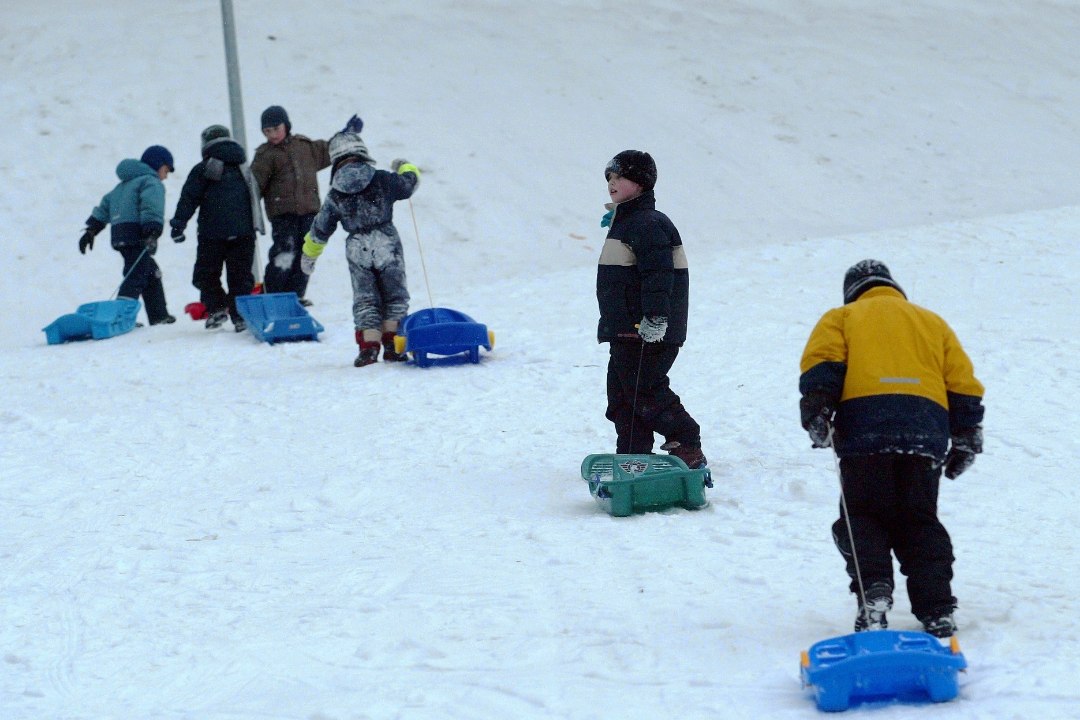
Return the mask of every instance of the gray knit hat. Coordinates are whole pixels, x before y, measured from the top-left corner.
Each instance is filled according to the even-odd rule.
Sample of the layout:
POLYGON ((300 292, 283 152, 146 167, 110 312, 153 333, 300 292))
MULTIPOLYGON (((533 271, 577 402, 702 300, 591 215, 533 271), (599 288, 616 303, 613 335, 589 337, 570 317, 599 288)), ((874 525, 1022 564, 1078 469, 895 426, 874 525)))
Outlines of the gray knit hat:
POLYGON ((902 289, 893 279, 887 266, 882 262, 872 259, 867 259, 859 262, 849 268, 845 274, 843 288, 844 304, 852 303, 864 292, 873 287, 886 286, 896 288, 906 299, 906 295, 902 289))
POLYGON ((201 134, 201 145, 203 149, 214 140, 225 138, 230 138, 230 130, 225 126, 218 124, 214 124, 204 129, 201 134))

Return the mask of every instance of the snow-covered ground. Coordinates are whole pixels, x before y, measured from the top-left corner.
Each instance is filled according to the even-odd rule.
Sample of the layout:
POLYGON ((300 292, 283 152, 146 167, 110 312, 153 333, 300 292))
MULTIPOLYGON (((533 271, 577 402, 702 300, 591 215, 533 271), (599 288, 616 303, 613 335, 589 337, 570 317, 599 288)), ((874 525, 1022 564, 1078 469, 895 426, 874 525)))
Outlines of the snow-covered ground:
MULTIPOLYGON (((759 2, 430 0, 422 3, 236 2, 248 140, 259 139, 259 111, 282 103, 298 132, 326 138, 357 111, 380 164, 404 155, 425 170, 413 207, 397 206, 416 310, 434 303, 463 310, 494 329, 498 346, 479 366, 356 368, 342 235, 333 238, 310 286, 322 342, 265 346, 248 334, 210 333, 185 317, 195 245, 164 242, 157 255, 176 325, 141 329, 113 340, 47 346, 41 328, 83 302, 108 298, 119 283, 121 259, 104 240, 85 258, 75 248, 85 217, 115 181, 115 163, 157 142, 172 148, 180 171, 166 182, 170 215, 206 124, 229 121, 219 3, 38 2, 0 6, 0 93, 5 141, 0 147, 0 243, 6 259, 0 313, 0 718, 89 719, 807 718, 818 714, 798 679, 798 653, 817 640, 849 631, 856 606, 829 535, 839 493, 830 454, 812 450, 797 421, 798 356, 819 314, 840 302, 844 268, 866 256, 884 260, 912 299, 941 313, 957 331, 987 388, 986 451, 967 474, 942 486, 941 514, 954 539, 961 644, 970 664, 957 701, 933 708, 892 705, 872 710, 883 718, 1079 717, 1080 587, 1072 531, 1080 518, 1078 255, 1080 5, 1070 2, 759 2), (681 228, 691 263, 691 330, 672 382, 700 423, 716 481, 709 508, 613 519, 595 505, 577 471, 586 453, 612 451, 613 432, 603 416, 606 346, 596 345, 594 282, 607 159, 630 146, 651 151, 659 162, 658 203, 681 228)), ((892 627, 916 628, 901 585, 892 627)))

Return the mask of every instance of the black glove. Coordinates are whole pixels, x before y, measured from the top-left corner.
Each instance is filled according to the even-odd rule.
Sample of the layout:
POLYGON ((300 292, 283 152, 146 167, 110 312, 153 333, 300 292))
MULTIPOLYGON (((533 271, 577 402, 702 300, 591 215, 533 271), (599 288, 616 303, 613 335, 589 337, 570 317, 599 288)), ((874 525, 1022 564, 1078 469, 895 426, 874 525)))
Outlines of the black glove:
POLYGON ((824 393, 812 392, 802 397, 800 401, 800 409, 802 426, 809 434, 813 448, 824 448, 832 446, 833 422, 834 411, 832 402, 824 393))
POLYGON ((87 228, 79 240, 79 249, 81 254, 85 254, 89 250, 93 249, 95 234, 91 229, 87 228))
POLYGON ((347 122, 345 126, 341 132, 347 132, 359 134, 362 132, 363 126, 363 120, 355 113, 347 122))
POLYGON ((180 243, 184 242, 186 238, 185 236, 184 227, 170 223, 171 227, 171 237, 175 243, 180 243))
POLYGON ((975 427, 960 431, 952 436, 951 448, 946 456, 944 474, 949 479, 954 479, 963 473, 974 463, 976 454, 981 453, 983 448, 982 431, 980 425, 975 427))

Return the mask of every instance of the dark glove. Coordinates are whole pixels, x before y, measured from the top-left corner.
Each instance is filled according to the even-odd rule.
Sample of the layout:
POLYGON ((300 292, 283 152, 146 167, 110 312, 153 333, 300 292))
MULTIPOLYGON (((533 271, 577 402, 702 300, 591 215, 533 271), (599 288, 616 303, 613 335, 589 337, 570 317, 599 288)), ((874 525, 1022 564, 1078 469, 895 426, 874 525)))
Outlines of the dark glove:
POLYGON ((157 248, 157 241, 162 232, 162 226, 155 224, 142 225, 141 231, 142 241, 150 254, 155 255, 157 248))
POLYGON ((341 132, 347 132, 359 134, 362 132, 363 122, 361 118, 355 113, 347 122, 345 126, 341 132))
POLYGON ((834 408, 832 403, 824 393, 812 392, 802 397, 800 403, 801 419, 802 425, 809 434, 813 448, 824 448, 832 446, 834 408))
POLYGON ((666 334, 668 323, 668 318, 661 316, 653 316, 651 317, 644 317, 639 324, 638 329, 638 333, 643 340, 648 343, 661 342, 666 334))
POLYGON ((79 249, 81 254, 85 254, 89 250, 93 249, 95 234, 91 229, 87 228, 79 240, 79 249))
POLYGON ((959 432, 953 435, 950 449, 946 457, 944 473, 948 479, 954 479, 963 473, 974 463, 976 454, 981 453, 983 448, 982 430, 980 426, 976 426, 959 432))
POLYGON ((183 226, 179 226, 170 222, 171 228, 171 237, 175 243, 180 243, 184 242, 186 238, 183 226))

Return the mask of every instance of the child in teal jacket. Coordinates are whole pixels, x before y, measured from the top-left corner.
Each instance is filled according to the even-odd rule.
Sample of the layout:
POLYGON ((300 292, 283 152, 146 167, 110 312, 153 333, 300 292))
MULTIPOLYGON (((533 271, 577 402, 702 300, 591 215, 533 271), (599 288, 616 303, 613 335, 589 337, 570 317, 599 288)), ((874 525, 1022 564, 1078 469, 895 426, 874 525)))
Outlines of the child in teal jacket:
POLYGON ((121 161, 115 170, 121 182, 105 195, 86 221, 86 228, 79 241, 80 253, 92 250, 95 236, 108 224, 112 224, 111 245, 124 257, 123 280, 117 296, 132 299, 142 298, 150 325, 174 323, 176 318, 168 313, 160 269, 152 256, 156 251, 158 238, 162 233, 164 222, 165 192, 162 182, 174 168, 172 154, 163 146, 150 146, 138 160, 126 159, 121 161))

